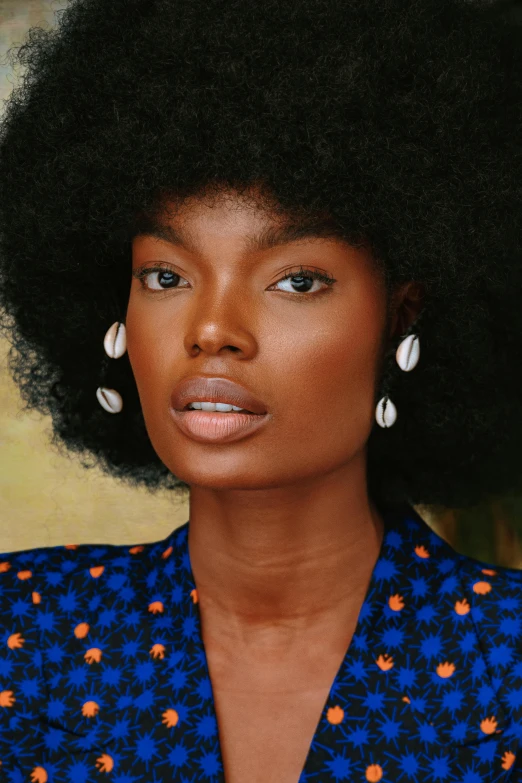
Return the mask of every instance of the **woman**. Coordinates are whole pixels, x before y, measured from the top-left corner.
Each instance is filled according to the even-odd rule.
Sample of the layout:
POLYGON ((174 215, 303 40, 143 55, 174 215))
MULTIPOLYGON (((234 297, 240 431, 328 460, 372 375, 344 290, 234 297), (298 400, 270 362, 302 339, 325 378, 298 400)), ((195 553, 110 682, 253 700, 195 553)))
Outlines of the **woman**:
POLYGON ((522 781, 522 642, 520 573, 460 556, 429 528, 412 505, 467 507, 507 491, 522 491, 519 359, 522 342, 521 210, 522 32, 510 7, 457 0, 369 0, 363 4, 321 0, 227 0, 72 0, 54 32, 33 29, 16 56, 28 73, 5 107, 0 149, 0 205, 3 325, 14 346, 10 367, 28 405, 52 416, 56 441, 127 484, 189 496, 190 519, 159 543, 64 546, 5 553, 1 556, 0 774, 2 781, 153 783, 298 783, 357 781, 488 783, 522 781))

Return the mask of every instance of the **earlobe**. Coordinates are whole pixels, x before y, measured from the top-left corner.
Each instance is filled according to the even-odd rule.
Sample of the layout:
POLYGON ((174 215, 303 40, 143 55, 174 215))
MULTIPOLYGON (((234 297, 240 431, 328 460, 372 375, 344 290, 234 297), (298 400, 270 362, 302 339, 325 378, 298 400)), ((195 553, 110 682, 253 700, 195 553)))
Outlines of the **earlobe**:
POLYGON ((425 288, 423 283, 416 281, 409 281, 398 285, 393 295, 392 303, 393 311, 390 328, 390 340, 400 336, 406 332, 419 316, 424 306, 425 288))

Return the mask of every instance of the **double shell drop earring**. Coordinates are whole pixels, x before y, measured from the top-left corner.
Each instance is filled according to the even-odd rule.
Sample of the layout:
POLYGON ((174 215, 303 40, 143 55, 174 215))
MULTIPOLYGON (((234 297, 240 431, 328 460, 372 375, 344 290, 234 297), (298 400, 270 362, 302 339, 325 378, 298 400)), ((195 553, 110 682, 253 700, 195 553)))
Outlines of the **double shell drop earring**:
MULTIPOLYGON (((117 321, 107 330, 103 343, 105 352, 109 358, 117 359, 124 355, 126 351, 126 329, 124 323, 117 321)), ((109 413, 118 413, 122 410, 123 404, 121 395, 114 389, 103 387, 98 387, 96 394, 98 400, 101 406, 109 413)))
MULTIPOLYGON (((406 372, 410 371, 417 365, 420 354, 420 347, 418 335, 412 334, 403 339, 399 345, 396 352, 396 359, 397 363, 402 370, 406 372)), ((397 410, 394 404, 386 394, 378 403, 376 407, 375 416, 377 423, 383 428, 389 428, 394 424, 397 418, 397 410)))

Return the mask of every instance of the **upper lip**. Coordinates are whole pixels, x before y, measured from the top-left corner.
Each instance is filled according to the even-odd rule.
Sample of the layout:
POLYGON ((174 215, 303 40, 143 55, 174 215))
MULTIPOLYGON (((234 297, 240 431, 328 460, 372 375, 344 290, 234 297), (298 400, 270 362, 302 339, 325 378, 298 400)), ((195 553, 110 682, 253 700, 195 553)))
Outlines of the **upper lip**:
POLYGON ((177 384, 173 391, 171 398, 172 407, 176 410, 181 411, 191 402, 201 402, 206 401, 215 403, 219 402, 234 405, 256 414, 265 414, 267 410, 263 402, 254 397, 252 393, 241 385, 227 378, 217 377, 193 376, 184 379, 177 384))

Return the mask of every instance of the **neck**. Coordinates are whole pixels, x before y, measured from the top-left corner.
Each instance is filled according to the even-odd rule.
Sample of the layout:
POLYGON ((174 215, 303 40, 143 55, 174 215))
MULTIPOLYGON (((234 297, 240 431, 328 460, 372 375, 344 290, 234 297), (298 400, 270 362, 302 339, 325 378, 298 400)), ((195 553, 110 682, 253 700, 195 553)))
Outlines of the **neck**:
POLYGON ((316 635, 320 628, 330 628, 335 620, 356 621, 380 549, 384 527, 382 517, 367 495, 364 465, 360 463, 296 486, 244 491, 214 491, 197 487, 191 488, 189 539, 190 559, 201 611, 209 635, 212 627, 221 635, 227 633, 230 643, 258 645, 261 638, 280 639, 283 646, 309 632, 316 635))

